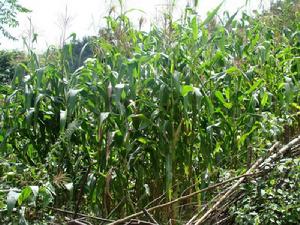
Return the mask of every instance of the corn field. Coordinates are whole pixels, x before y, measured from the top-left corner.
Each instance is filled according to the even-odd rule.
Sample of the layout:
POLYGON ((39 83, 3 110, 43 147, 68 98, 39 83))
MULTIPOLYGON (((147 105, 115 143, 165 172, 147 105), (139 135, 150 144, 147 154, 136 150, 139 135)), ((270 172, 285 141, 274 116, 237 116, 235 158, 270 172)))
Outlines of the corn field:
MULTIPOLYGON (((286 1, 277 3, 268 11, 252 16, 240 11, 232 15, 226 13, 218 20, 216 16, 221 8, 222 3, 203 20, 199 19, 195 8, 189 6, 179 21, 173 21, 171 17, 165 16, 165 26, 160 27, 153 25, 148 33, 134 27, 125 13, 106 17, 107 26, 100 31, 99 37, 91 39, 89 43, 93 50, 93 55, 74 71, 71 67, 79 59, 74 56, 72 44, 67 44, 61 49, 50 48, 41 56, 30 50, 27 63, 19 63, 12 81, 1 88, 0 97, 0 190, 0 219, 6 224, 29 224, 43 213, 52 213, 49 207, 70 210, 78 216, 84 213, 113 221, 155 205, 168 202, 190 193, 198 191, 226 178, 243 174, 277 139, 287 143, 298 131, 300 103, 300 27, 299 12, 300 6, 298 1, 286 1)), ((172 224, 182 224, 193 216, 199 207, 204 205, 214 197, 213 192, 204 192, 186 200, 181 204, 177 203, 152 212, 159 224, 166 224, 172 219, 172 224)))

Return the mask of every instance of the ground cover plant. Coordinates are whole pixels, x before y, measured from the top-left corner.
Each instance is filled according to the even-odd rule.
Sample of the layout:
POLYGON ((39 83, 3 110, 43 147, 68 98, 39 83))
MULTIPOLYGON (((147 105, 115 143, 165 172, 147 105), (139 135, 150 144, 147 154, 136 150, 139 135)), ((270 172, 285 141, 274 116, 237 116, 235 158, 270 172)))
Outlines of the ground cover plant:
MULTIPOLYGON (((80 67, 74 69, 86 49, 75 55, 71 43, 60 49, 49 48, 42 57, 29 50, 28 61, 17 66, 15 76, 4 92, 0 94, 0 218, 8 224, 33 224, 60 223, 67 218, 58 215, 58 209, 73 211, 73 216, 67 213, 69 217, 79 217, 83 213, 111 220, 115 220, 157 204, 170 201, 183 195, 197 191, 224 179, 241 174, 254 163, 257 158, 265 154, 273 141, 280 140, 286 144, 298 131, 299 115, 300 44, 299 1, 286 0, 275 3, 270 10, 253 16, 241 12, 241 18, 225 13, 220 22, 216 20, 216 15, 222 6, 222 3, 204 19, 200 20, 194 7, 187 7, 181 20, 173 21, 171 16, 166 14, 164 27, 152 26, 148 33, 135 28, 123 11, 120 15, 109 14, 106 19, 107 24, 96 39, 91 37, 88 50, 91 55, 80 67)), ((272 179, 264 185, 264 194, 256 194, 257 185, 249 186, 249 196, 243 200, 248 204, 236 204, 229 213, 236 219, 231 223, 246 224, 275 224, 276 220, 263 210, 256 210, 261 200, 271 207, 276 203, 263 198, 273 194, 274 179, 282 175, 275 171, 272 179)), ((183 224, 214 196, 215 192, 203 192, 187 200, 182 204, 174 204, 153 212, 155 218, 161 224, 183 224)), ((299 180, 299 160, 292 163, 288 164, 296 174, 277 182, 287 182, 280 194, 283 201, 298 201, 296 192, 292 200, 288 199, 287 193, 299 180)), ((279 212, 286 210, 290 213, 281 224, 298 223, 299 204, 294 204, 291 210, 283 204, 276 202, 279 212)))

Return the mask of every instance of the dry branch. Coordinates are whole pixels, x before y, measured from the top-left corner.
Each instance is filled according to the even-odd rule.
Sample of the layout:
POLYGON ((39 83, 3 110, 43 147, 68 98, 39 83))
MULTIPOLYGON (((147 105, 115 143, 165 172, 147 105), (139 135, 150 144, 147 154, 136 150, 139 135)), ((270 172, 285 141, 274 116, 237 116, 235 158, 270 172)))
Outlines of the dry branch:
POLYGON ((159 224, 149 212, 145 209, 143 209, 144 214, 149 218, 152 223, 153 221, 153 223, 158 225, 159 224))
POLYGON ((124 225, 157 225, 157 224, 145 221, 133 219, 131 220, 127 223, 124 225))
MULTIPOLYGON (((258 169, 260 167, 265 164, 269 164, 277 158, 283 155, 294 146, 300 142, 300 136, 299 136, 281 148, 276 152, 275 151, 278 146, 279 146, 279 142, 276 142, 269 150, 269 152, 270 156, 266 158, 264 157, 259 158, 245 174, 245 175, 250 174, 254 171, 258 169)), ((235 183, 232 186, 206 213, 205 212, 202 216, 202 217, 195 222, 195 225, 199 225, 206 221, 213 212, 218 209, 218 207, 231 197, 232 195, 244 181, 246 177, 242 177, 235 183)), ((193 216, 193 218, 186 225, 190 225, 195 221, 199 214, 197 216, 193 216)))
MULTIPOLYGON (((157 209, 172 205, 183 200, 188 199, 201 193, 204 192, 211 190, 224 185, 225 184, 229 183, 235 180, 247 177, 255 176, 260 174, 262 173, 249 173, 247 174, 246 174, 231 178, 227 180, 220 183, 215 184, 208 187, 192 193, 178 198, 169 202, 162 204, 146 209, 149 212, 153 211, 157 209)), ((115 221, 109 224, 110 225, 115 225, 124 223, 130 220, 139 216, 143 215, 145 213, 142 211, 135 213, 126 217, 115 221)))
POLYGON ((82 217, 91 219, 99 221, 102 221, 108 223, 113 222, 113 220, 111 220, 99 217, 87 215, 86 214, 78 213, 77 214, 74 212, 66 210, 56 208, 52 207, 48 207, 48 209, 64 214, 75 215, 75 214, 82 217))

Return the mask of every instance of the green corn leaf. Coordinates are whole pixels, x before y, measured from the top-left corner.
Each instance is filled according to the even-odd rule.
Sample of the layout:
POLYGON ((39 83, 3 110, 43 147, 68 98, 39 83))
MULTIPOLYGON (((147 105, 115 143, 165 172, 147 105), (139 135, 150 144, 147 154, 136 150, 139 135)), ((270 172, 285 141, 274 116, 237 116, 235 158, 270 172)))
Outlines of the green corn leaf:
POLYGON ((191 23, 193 35, 193 40, 197 40, 198 38, 198 33, 199 33, 197 21, 197 17, 196 16, 192 19, 191 23))
POLYGON ((250 94, 258 88, 263 81, 264 80, 260 79, 258 80, 252 85, 250 89, 246 91, 246 94, 249 95, 250 94))
POLYGON ((181 87, 181 95, 184 97, 188 95, 189 93, 194 91, 194 90, 193 86, 187 85, 185 85, 181 87))
POLYGON ((23 202, 24 202, 30 197, 32 193, 32 189, 29 187, 25 187, 22 191, 18 198, 18 205, 21 206, 23 202))
POLYGON ((291 106, 298 110, 300 110, 300 105, 299 105, 296 103, 292 103, 291 106))
POLYGON ((148 142, 148 140, 146 138, 142 137, 141 137, 137 139, 140 143, 145 144, 149 143, 148 142))
POLYGON ((238 148, 241 149, 241 148, 244 144, 246 139, 257 129, 257 128, 256 124, 255 126, 253 126, 251 130, 248 132, 242 135, 238 140, 238 148))
POLYGON ((268 101, 268 97, 269 97, 267 92, 264 92, 261 102, 261 105, 264 107, 268 101))
POLYGON ((208 13, 208 15, 205 20, 201 23, 201 27, 202 26, 209 24, 212 20, 217 14, 222 6, 224 2, 223 0, 213 11, 208 13))
POLYGON ((67 94, 67 101, 68 107, 67 111, 71 114, 74 112, 76 103, 77 103, 77 98, 78 94, 83 90, 81 89, 70 89, 67 94))
POLYGON ((257 49, 258 49, 258 53, 260 57, 262 63, 265 63, 266 59, 266 48, 263 46, 258 46, 257 49))
POLYGON ((228 69, 226 71, 227 74, 232 75, 237 74, 235 73, 240 73, 240 71, 237 67, 233 66, 234 67, 231 67, 228 69))
POLYGON ((232 107, 232 103, 230 103, 226 102, 224 98, 222 93, 220 91, 216 91, 215 94, 215 95, 220 102, 228 109, 231 109, 232 107))
POLYGON ((241 9, 243 7, 240 7, 229 19, 226 23, 225 28, 226 26, 226 28, 230 26, 236 16, 241 9))
POLYGON ((145 129, 146 128, 151 125, 153 125, 150 119, 149 119, 143 114, 133 114, 135 115, 131 115, 128 117, 136 120, 137 119, 139 123, 138 129, 141 130, 145 129))

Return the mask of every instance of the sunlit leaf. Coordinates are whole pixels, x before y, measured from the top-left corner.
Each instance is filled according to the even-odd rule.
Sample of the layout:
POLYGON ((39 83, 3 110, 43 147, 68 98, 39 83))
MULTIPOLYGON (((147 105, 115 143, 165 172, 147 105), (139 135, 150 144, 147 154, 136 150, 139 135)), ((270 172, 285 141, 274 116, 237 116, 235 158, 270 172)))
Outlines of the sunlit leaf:
POLYGON ((184 98, 187 94, 188 96, 188 93, 195 91, 194 90, 193 86, 187 85, 183 85, 185 86, 182 86, 181 94, 184 98))

